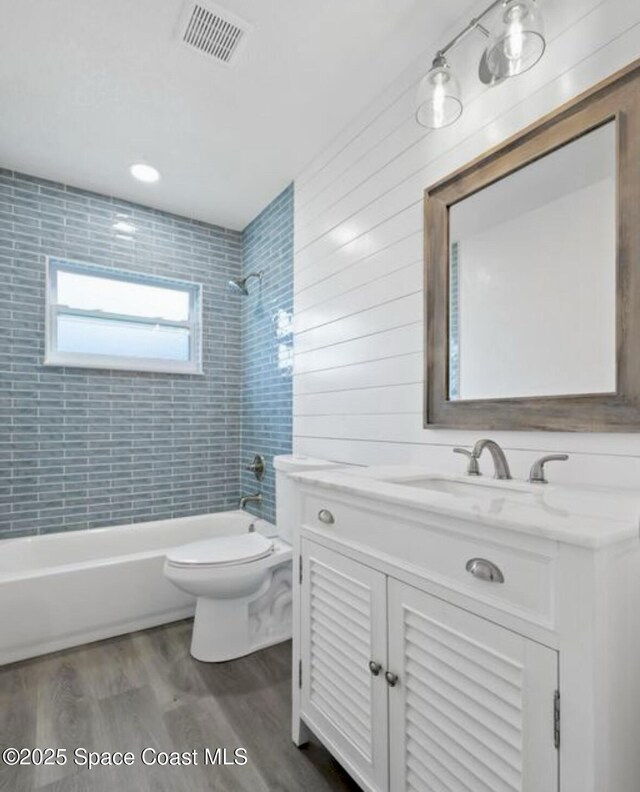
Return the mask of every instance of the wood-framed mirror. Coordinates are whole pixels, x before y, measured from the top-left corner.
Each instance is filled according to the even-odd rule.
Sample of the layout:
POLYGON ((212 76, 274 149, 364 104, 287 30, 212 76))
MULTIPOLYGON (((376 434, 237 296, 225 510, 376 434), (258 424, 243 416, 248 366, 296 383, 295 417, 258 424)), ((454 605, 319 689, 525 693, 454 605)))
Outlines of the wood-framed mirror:
POLYGON ((425 426, 485 430, 640 431, 640 60, 425 191, 425 309, 426 315, 425 426))

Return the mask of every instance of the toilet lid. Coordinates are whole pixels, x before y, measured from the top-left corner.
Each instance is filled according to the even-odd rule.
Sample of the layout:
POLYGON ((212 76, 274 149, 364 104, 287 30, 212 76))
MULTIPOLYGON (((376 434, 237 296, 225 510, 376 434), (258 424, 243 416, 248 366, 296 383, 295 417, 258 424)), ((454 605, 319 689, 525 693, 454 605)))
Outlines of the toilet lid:
POLYGON ((214 566, 244 563, 257 560, 267 556, 273 551, 273 541, 259 533, 252 532, 243 534, 219 537, 191 543, 174 548, 168 551, 166 555, 168 562, 172 564, 193 566, 198 565, 214 566))

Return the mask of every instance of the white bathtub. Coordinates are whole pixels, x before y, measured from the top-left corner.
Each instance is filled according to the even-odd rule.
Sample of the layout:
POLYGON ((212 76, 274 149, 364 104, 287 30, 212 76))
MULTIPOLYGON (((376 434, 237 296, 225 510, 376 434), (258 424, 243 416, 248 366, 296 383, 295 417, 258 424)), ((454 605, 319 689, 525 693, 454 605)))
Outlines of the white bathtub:
POLYGON ((276 531, 272 525, 238 511, 129 525, 0 541, 0 665, 73 646, 189 617, 194 613, 195 600, 172 585, 163 575, 164 554, 168 548, 209 537, 246 532, 252 520, 261 533, 271 535, 276 531))

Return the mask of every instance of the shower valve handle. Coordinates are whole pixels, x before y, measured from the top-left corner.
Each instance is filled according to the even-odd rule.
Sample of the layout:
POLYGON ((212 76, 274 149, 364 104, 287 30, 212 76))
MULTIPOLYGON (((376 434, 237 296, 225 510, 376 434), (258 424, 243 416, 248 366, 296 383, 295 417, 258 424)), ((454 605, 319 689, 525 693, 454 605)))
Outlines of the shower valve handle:
POLYGON ((262 481, 264 477, 266 468, 265 463, 264 457, 260 454, 256 454, 251 462, 246 466, 246 470, 253 473, 257 481, 262 481))

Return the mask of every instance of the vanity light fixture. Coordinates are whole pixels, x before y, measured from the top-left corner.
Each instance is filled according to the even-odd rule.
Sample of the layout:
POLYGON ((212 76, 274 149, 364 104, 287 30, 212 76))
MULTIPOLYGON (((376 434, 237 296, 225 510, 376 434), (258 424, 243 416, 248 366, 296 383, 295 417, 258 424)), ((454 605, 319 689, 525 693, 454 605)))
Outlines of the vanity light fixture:
POLYGON ((546 42, 544 37, 542 16, 535 0, 496 0, 474 19, 446 45, 437 52, 430 69, 419 84, 416 102, 416 121, 428 129, 437 129, 451 125, 460 117, 463 107, 459 85, 444 56, 472 31, 478 30, 489 40, 481 58, 478 71, 479 79, 486 85, 495 86, 507 78, 516 76, 532 68, 541 58, 545 50, 546 42), (490 30, 481 21, 499 8, 490 30))
POLYGON ((150 165, 142 163, 137 163, 130 166, 130 172, 133 177, 138 180, 145 183, 154 183, 160 180, 160 173, 156 168, 150 165))

